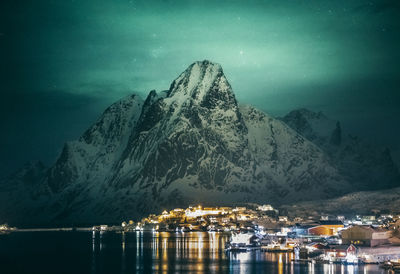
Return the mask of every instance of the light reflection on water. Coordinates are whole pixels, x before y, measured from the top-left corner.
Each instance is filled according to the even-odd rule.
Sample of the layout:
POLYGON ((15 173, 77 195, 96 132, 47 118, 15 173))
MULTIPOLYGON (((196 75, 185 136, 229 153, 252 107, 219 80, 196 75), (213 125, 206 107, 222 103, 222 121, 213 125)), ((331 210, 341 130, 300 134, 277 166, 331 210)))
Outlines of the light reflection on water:
MULTIPOLYGON (((299 263, 293 262, 294 257, 293 253, 270 253, 257 251, 242 253, 226 253, 223 248, 229 238, 229 234, 210 232, 190 232, 180 233, 158 232, 117 233, 108 233, 106 238, 101 234, 98 240, 99 250, 94 250, 95 257, 102 259, 91 261, 96 264, 105 259, 102 249, 113 248, 113 238, 119 236, 121 240, 122 251, 121 258, 121 273, 147 272, 178 273, 184 272, 197 273, 258 273, 262 272, 271 273, 386 273, 376 265, 356 266, 350 265, 299 263)), ((97 238, 93 238, 93 245, 95 247, 97 238)), ((101 266, 97 265, 94 269, 98 270, 101 266)))
POLYGON ((267 253, 258 251, 245 253, 225 253, 224 246, 230 235, 222 233, 193 232, 177 233, 169 233, 163 232, 157 233, 145 232, 121 233, 77 232, 26 232, 0 235, 0 273, 123 273, 232 273, 386 273, 376 265, 356 266, 348 266, 331 264, 293 263, 293 253, 267 253))

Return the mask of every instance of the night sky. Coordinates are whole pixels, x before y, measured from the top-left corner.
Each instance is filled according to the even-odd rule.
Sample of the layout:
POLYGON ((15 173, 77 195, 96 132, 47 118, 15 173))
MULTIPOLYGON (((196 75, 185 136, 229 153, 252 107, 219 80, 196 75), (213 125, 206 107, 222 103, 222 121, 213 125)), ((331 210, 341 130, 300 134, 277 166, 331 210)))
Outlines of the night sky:
POLYGON ((60 152, 64 142, 78 137, 102 112, 108 105, 122 97, 135 92, 145 96, 150 89, 167 90, 173 79, 194 61, 207 59, 221 64, 240 102, 251 104, 273 115, 283 115, 295 108, 305 107, 315 111, 323 111, 330 117, 341 120, 345 130, 363 137, 371 142, 390 147, 398 160, 400 129, 400 4, 399 0, 381 1, 285 1, 279 0, 229 1, 175 0, 153 1, 49 1, 17 1, 7 0, 0 3, 0 59, 1 63, 0 98, 0 174, 7 174, 27 161, 40 159, 50 165, 60 152))

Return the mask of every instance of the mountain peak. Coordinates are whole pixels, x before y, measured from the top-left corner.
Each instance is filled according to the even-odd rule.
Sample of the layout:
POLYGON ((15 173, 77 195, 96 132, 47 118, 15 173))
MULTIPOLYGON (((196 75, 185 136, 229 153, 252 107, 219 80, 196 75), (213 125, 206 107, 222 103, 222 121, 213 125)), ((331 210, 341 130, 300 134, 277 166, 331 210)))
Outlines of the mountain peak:
POLYGON ((222 93, 232 93, 232 89, 223 72, 221 65, 206 60, 195 62, 191 65, 173 81, 168 92, 168 97, 174 97, 178 95, 180 96, 189 97, 201 101, 212 89, 222 93))
POLYGON ((222 68, 220 64, 212 62, 208 60, 205 60, 201 61, 197 61, 193 63, 190 67, 194 66, 198 66, 206 69, 209 68, 211 68, 215 70, 219 70, 222 71, 222 68))

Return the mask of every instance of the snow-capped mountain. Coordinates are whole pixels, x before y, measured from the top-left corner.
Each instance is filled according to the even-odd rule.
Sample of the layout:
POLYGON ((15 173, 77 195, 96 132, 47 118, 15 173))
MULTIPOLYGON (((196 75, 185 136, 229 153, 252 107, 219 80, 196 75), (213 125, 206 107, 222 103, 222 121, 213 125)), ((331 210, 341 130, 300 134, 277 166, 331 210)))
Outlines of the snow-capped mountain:
MULTIPOLYGON (((0 194, 5 211, 0 216, 0 221, 21 221, 17 218, 37 220, 36 215, 46 216, 49 222, 107 222, 140 217, 146 214, 173 207, 183 207, 197 203, 222 205, 249 202, 284 204, 292 202, 333 197, 355 190, 355 186, 343 176, 330 156, 320 144, 298 129, 294 130, 283 122, 250 106, 239 105, 220 65, 207 61, 194 63, 173 81, 169 89, 161 92, 151 91, 145 100, 136 95, 128 96, 109 107, 92 127, 87 130, 78 140, 66 143, 56 163, 35 180, 35 195, 17 196, 28 191, 23 179, 17 179, 17 187, 12 190, 3 188, 0 194), (29 205, 29 216, 23 214, 23 206, 18 207, 18 214, 11 213, 18 197, 23 197, 18 203, 29 205)), ((9 185, 11 181, 7 180, 2 186, 9 185)))
POLYGON ((396 187, 400 185, 400 174, 398 169, 391 156, 389 149, 370 145, 358 137, 343 132, 339 121, 335 121, 330 119, 320 112, 318 113, 305 109, 298 109, 291 112, 282 118, 284 122, 306 138, 314 143, 324 150, 331 160, 337 167, 342 175, 346 177, 359 190, 370 190, 396 187))

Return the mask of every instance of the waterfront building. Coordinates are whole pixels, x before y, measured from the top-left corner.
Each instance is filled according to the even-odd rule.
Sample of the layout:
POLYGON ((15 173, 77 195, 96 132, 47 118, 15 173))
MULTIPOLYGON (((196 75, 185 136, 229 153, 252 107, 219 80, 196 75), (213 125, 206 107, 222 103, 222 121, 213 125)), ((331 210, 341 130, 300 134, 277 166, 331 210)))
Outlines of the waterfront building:
POLYGON ((356 257, 357 249, 354 245, 350 244, 352 245, 329 245, 324 248, 324 258, 329 261, 346 261, 349 259, 353 259, 353 261, 356 257))
POLYGON ((308 228, 308 234, 312 235, 325 236, 330 236, 337 235, 340 230, 344 228, 342 221, 336 220, 321 220, 318 225, 310 228, 308 228))
POLYGON ((381 228, 374 228, 370 226, 354 226, 342 231, 342 238, 343 244, 354 244, 360 246, 368 246, 373 247, 389 243, 389 239, 391 236, 391 231, 381 228))
POLYGON ((363 260, 364 262, 377 263, 391 260, 395 260, 400 259, 400 246, 388 245, 382 245, 384 246, 372 247, 358 247, 357 250, 357 256, 363 260))

